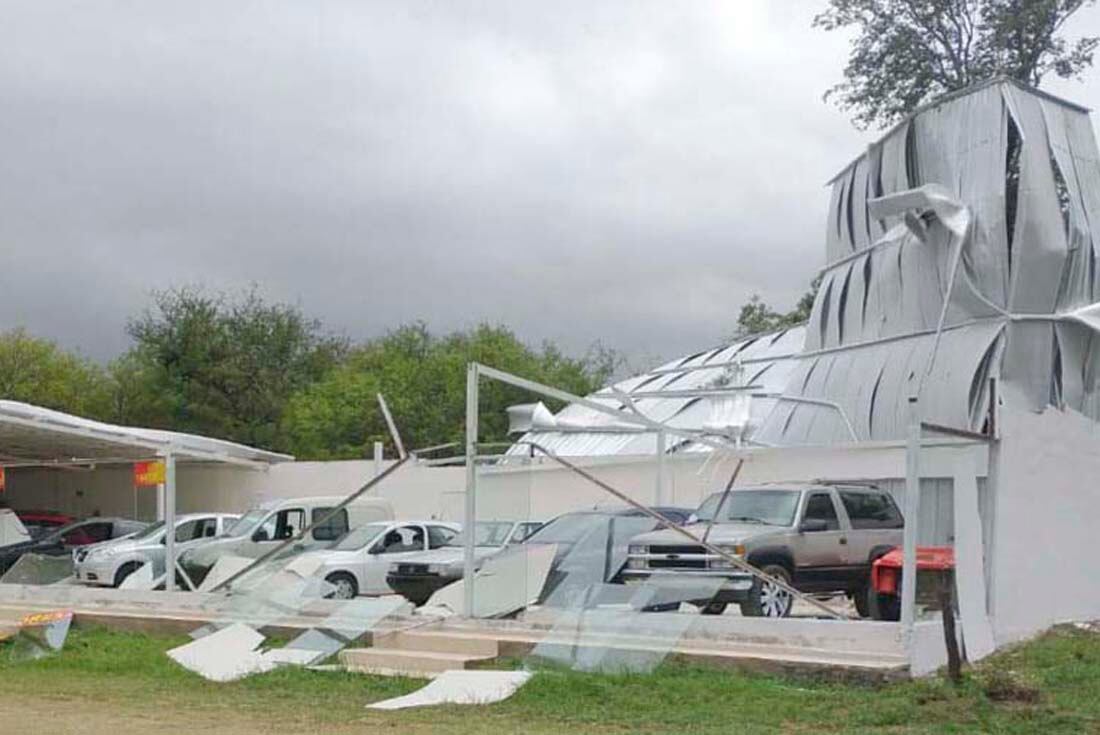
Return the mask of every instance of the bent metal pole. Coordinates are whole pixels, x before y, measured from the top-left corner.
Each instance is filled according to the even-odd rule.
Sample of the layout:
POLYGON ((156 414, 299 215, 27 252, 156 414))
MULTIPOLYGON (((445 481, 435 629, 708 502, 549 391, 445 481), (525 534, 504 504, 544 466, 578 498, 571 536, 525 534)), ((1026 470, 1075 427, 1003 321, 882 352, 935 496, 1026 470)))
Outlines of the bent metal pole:
POLYGON ((727 560, 743 571, 761 580, 772 584, 827 614, 834 619, 845 620, 849 618, 811 597, 801 592, 785 582, 763 572, 740 558, 701 539, 661 514, 635 501, 585 470, 561 457, 552 451, 534 442, 524 441, 519 443, 527 444, 546 456, 583 477, 627 504, 664 524, 676 532, 700 545, 706 550, 727 560))

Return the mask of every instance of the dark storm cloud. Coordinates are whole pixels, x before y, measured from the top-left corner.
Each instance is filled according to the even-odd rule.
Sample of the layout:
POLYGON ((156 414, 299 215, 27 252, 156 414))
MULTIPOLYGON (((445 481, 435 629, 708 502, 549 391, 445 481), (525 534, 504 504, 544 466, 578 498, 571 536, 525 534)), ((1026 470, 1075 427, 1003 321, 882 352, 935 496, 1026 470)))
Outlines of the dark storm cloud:
POLYGON ((844 40, 809 28, 815 5, 807 3, 581 3, 148 2, 7 2, 0 11, 0 287, 4 296, 0 327, 21 326, 102 359, 125 347, 124 320, 147 304, 150 287, 198 283, 235 290, 255 281, 269 297, 297 302, 335 329, 360 338, 417 318, 446 330, 486 320, 510 324, 527 340, 553 339, 578 352, 597 339, 635 355, 666 356, 704 347, 730 331, 739 305, 754 291, 780 306, 792 305, 822 261, 821 219, 828 200, 822 183, 868 140, 819 99, 844 64, 844 40))

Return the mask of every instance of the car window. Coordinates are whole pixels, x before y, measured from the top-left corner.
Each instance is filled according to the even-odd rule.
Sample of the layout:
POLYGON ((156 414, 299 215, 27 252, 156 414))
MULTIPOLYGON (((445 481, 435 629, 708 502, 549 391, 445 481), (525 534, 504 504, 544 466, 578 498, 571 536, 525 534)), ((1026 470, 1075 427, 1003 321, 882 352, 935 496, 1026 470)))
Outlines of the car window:
POLYGON ((175 539, 177 543, 187 542, 196 538, 196 532, 200 526, 201 520, 190 520, 176 526, 175 539))
POLYGON ((891 529, 902 528, 904 524, 902 516, 890 496, 884 493, 855 492, 839 490, 839 493, 853 528, 860 529, 886 528, 891 529))
POLYGON ((271 515, 262 523, 253 536, 253 541, 281 541, 293 537, 303 526, 305 515, 303 508, 281 510, 271 515))
MULTIPOLYGON (((341 509, 323 524, 314 526, 310 533, 317 541, 333 541, 345 535, 349 529, 348 514, 346 509, 341 509)), ((329 507, 318 507, 311 510, 311 522, 316 523, 332 512, 333 508, 329 507)))
POLYGON ((112 524, 108 522, 97 522, 84 524, 73 529, 62 535, 62 543, 67 546, 77 546, 91 544, 110 539, 111 537, 112 524))
POLYGON ((509 544, 517 544, 521 543, 525 540, 542 525, 536 522, 518 523, 509 540, 509 544))
POLYGON ((839 530, 839 522, 833 501, 828 493, 814 493, 808 498, 804 514, 804 520, 818 520, 826 522, 826 530, 839 530))
POLYGON ((392 528, 378 541, 372 549, 372 553, 381 554, 398 553, 425 550, 425 531, 421 526, 407 525, 392 528))
POLYGON ((799 490, 775 489, 768 488, 737 490, 727 493, 714 493, 701 504, 695 515, 699 521, 707 522, 714 518, 717 522, 741 522, 788 526, 793 526, 801 495, 799 490))
POLYGON ((429 548, 434 549, 446 546, 457 534, 456 530, 443 526, 430 525, 428 528, 428 534, 429 548))

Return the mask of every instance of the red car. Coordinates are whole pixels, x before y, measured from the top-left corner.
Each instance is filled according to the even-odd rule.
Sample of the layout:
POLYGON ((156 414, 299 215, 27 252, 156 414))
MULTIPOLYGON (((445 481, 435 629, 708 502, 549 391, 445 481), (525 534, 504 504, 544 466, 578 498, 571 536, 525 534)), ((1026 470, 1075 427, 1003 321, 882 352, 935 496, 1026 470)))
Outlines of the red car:
POLYGON ((51 532, 56 529, 77 521, 76 517, 54 511, 34 510, 24 510, 15 512, 33 539, 37 539, 51 532))
MULTIPOLYGON (((872 563, 871 576, 871 585, 874 592, 869 606, 872 619, 897 621, 900 617, 900 590, 903 560, 903 551, 901 547, 895 547, 872 563)), ((938 574, 953 573, 955 562, 953 547, 929 547, 917 547, 917 574, 932 573, 938 574)))

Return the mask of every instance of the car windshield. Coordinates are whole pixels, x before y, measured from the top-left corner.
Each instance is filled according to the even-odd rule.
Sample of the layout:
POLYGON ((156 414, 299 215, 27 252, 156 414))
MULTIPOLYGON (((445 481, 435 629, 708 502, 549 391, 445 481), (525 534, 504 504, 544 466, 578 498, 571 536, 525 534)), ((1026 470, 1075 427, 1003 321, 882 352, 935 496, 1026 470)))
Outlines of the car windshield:
POLYGON ((251 509, 231 526, 226 535, 232 537, 241 537, 247 535, 271 512, 271 508, 264 508, 260 507, 251 509))
POLYGON ((369 544, 391 525, 387 523, 370 523, 357 528, 344 535, 340 541, 330 548, 344 551, 361 549, 369 544))
POLYGON ((541 544, 547 544, 576 543, 600 525, 606 525, 613 516, 603 513, 573 513, 561 516, 551 521, 529 537, 524 543, 541 544))
MULTIPOLYGON (((475 546, 482 547, 497 547, 502 546, 508 541, 514 524, 510 522, 486 522, 476 522, 475 546)), ((466 545, 466 532, 460 532, 449 541, 445 546, 454 547, 462 547, 466 545)))
POLYGON ((57 543, 61 542, 66 535, 76 528, 86 525, 84 521, 77 521, 61 527, 54 531, 48 536, 44 537, 41 541, 45 544, 57 543))
POLYGON ((800 494, 798 490, 766 489, 757 490, 735 490, 729 493, 716 519, 715 515, 724 493, 716 493, 710 496, 704 501, 695 514, 700 521, 707 522, 714 519, 718 522, 741 522, 783 526, 793 525, 800 494))
POLYGON ((143 540, 150 539, 162 531, 166 522, 160 521, 149 526, 145 529, 137 534, 131 537, 132 540, 143 540))

